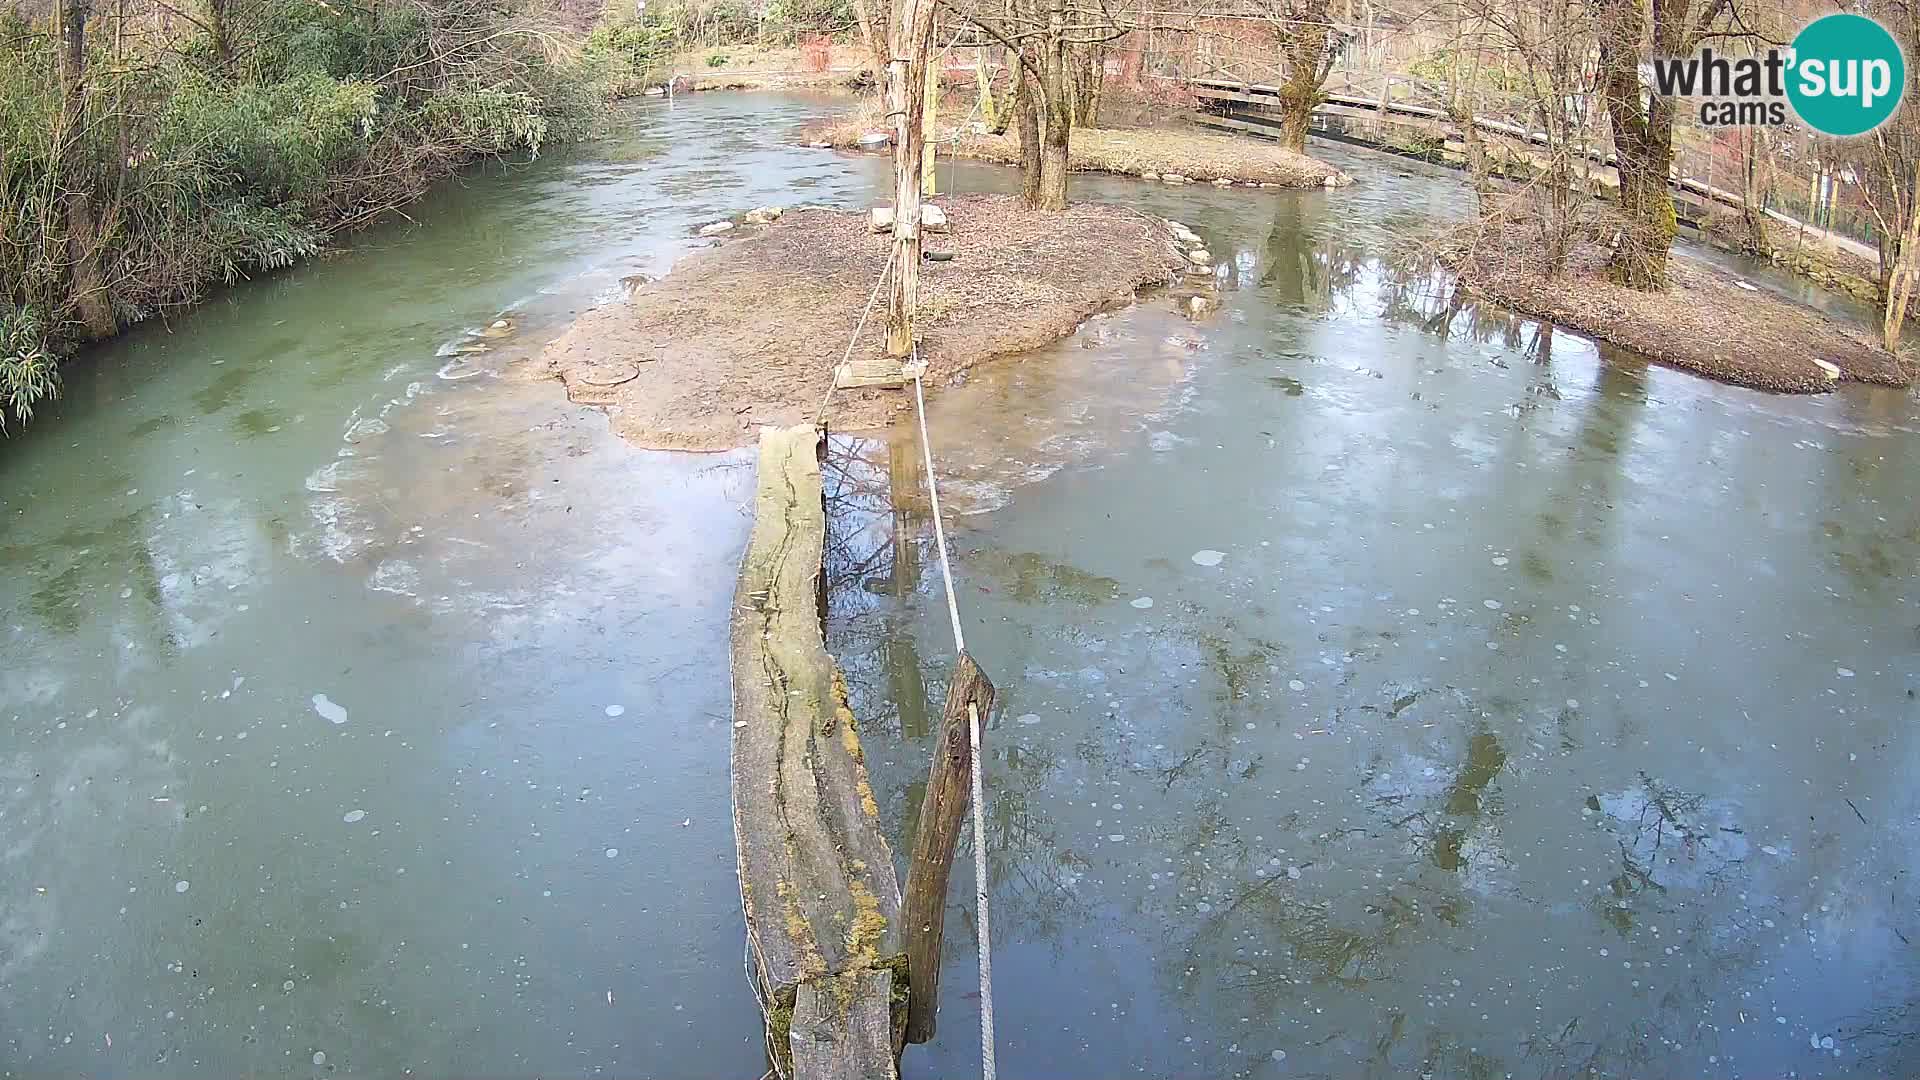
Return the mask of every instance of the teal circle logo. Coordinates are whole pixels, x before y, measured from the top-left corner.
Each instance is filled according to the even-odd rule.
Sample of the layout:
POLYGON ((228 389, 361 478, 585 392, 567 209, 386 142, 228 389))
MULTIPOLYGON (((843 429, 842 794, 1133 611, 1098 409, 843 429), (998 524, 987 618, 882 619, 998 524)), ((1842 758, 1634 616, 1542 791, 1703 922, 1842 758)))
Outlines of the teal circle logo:
POLYGON ((1906 67, 1902 50, 1893 36, 1874 19, 1855 14, 1831 14, 1810 22, 1795 38, 1786 94, 1795 112, 1807 125, 1828 136, 1845 137, 1866 134, 1883 124, 1898 108, 1906 87, 1906 67))

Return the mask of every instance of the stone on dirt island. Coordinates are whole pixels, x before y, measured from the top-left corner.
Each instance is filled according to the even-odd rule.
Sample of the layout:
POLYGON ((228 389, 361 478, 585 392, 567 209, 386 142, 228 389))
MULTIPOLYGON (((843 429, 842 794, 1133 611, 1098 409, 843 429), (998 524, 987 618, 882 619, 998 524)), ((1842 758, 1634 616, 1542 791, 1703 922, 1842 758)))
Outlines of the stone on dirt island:
POLYGON ((730 221, 719 221, 702 226, 698 231, 698 235, 705 237, 719 235, 733 230, 736 226, 730 221))
POLYGON ((780 219, 784 212, 784 208, 777 206, 763 206, 750 211, 744 216, 745 223, 751 225, 764 225, 769 224, 780 219))
POLYGON ((943 233, 948 231, 948 221, 945 211, 935 204, 923 204, 921 211, 921 223, 929 233, 943 233))
POLYGON ((873 207, 869 213, 869 227, 872 232, 877 233, 890 232, 893 226, 895 213, 893 207, 889 206, 873 207))

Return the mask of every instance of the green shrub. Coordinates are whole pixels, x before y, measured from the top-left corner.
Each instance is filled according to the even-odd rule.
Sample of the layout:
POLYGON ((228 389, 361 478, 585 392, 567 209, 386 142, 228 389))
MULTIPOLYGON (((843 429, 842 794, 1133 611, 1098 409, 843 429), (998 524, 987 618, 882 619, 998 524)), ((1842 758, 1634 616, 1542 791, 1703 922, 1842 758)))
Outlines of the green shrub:
POLYGON ((589 60, 598 61, 614 95, 625 96, 645 87, 665 81, 673 55, 679 44, 679 34, 676 26, 657 20, 616 19, 604 22, 592 31, 586 42, 585 53, 589 60))
POLYGON ((30 420, 37 403, 57 396, 59 388, 56 358, 46 345, 47 329, 43 320, 30 308, 16 307, 11 309, 0 309, 0 432, 7 432, 9 416, 18 424, 30 420))
POLYGON ((98 30, 89 44, 86 91, 70 98, 63 90, 52 28, 0 11, 0 429, 22 421, 57 388, 57 357, 85 335, 75 281, 103 282, 86 290, 95 327, 102 296, 119 326, 195 301, 212 285, 282 268, 318 252, 332 232, 362 224, 422 193, 433 181, 479 157, 537 153, 552 140, 580 135, 592 126, 615 75, 637 61, 662 62, 675 38, 669 28, 634 24, 597 30, 585 56, 566 46, 560 32, 520 5, 544 0, 443 0, 406 4, 343 0, 228 0, 225 56, 200 22, 135 54, 113 57, 98 30))

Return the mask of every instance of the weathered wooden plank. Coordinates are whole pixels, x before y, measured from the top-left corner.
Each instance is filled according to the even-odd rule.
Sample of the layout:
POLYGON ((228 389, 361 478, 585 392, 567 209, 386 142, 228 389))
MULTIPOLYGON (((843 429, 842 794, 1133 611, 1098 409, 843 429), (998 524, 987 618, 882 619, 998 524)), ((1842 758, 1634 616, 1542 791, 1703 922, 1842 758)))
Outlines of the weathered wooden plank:
POLYGON ((835 387, 841 389, 866 387, 897 388, 904 386, 906 378, 903 368, 903 361, 897 358, 851 360, 835 367, 835 387))
POLYGON ((807 982, 799 988, 788 1041, 795 1077, 831 1077, 846 1080, 898 1080, 889 1002, 893 985, 890 971, 871 969, 852 974, 807 982))
POLYGON ((825 530, 816 428, 799 427, 762 430, 754 525, 736 593, 732 618, 733 729, 732 782, 739 873, 754 977, 767 1015, 769 1047, 781 1076, 795 1076, 787 1048, 800 990, 813 981, 878 969, 891 972, 904 966, 899 929, 899 890, 845 691, 821 638, 819 591, 825 530))
POLYGON ((953 671, 915 834, 903 909, 908 963, 909 995, 906 1041, 923 1044, 935 1036, 942 939, 951 865, 970 801, 972 753, 968 704, 972 701, 983 729, 994 702, 995 688, 968 653, 962 652, 953 671))

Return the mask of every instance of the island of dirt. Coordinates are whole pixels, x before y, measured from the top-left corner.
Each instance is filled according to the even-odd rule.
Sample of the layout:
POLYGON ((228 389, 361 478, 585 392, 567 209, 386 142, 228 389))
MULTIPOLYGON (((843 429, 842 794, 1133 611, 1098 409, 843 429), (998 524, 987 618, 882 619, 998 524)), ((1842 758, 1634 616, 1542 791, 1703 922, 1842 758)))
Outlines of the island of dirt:
POLYGON ((1669 258, 1668 289, 1658 292, 1639 291, 1612 283, 1605 274, 1605 235, 1594 233, 1577 238, 1561 273, 1547 277, 1537 225, 1521 220, 1495 220, 1462 230, 1441 241, 1438 255, 1468 289, 1506 307, 1553 322, 1668 365, 1731 384, 1775 392, 1816 393, 1828 391, 1840 380, 1899 387, 1911 385, 1915 371, 1864 333, 1702 261, 1674 252, 1669 258), (1837 377, 1816 360, 1838 367, 1837 377))
MULTIPOLYGON (((870 231, 865 215, 825 209, 795 209, 768 226, 738 225, 712 248, 687 257, 665 279, 639 284, 627 299, 585 313, 541 354, 539 372, 562 379, 572 401, 608 407, 615 431, 642 448, 715 452, 747 444, 761 425, 791 425, 821 420, 833 377, 889 259, 891 237, 870 231)), ((1132 301, 1138 290, 1176 280, 1186 262, 1167 222, 1123 207, 1087 204, 1052 213, 1025 211, 1013 197, 980 195, 941 200, 951 231, 925 237, 927 250, 952 253, 951 262, 924 261, 920 271, 919 352, 934 386, 992 358, 1036 348, 1071 334, 1086 317, 1132 301)), ((840 430, 869 430, 884 426, 911 405, 901 390, 836 390, 824 415, 840 430)), ((880 358, 884 346, 886 297, 880 294, 851 352, 854 360, 880 358)))
MULTIPOLYGON (((1338 187, 1351 183, 1351 177, 1331 165, 1264 140, 1164 128, 1075 128, 1069 139, 1069 167, 1072 171, 1113 173, 1169 182, 1229 182, 1240 185, 1292 188, 1338 187)), ((862 136, 888 130, 878 103, 870 100, 848 114, 804 127, 799 138, 808 144, 846 150, 862 149, 862 136)), ((984 133, 964 127, 943 127, 936 139, 936 153, 1003 164, 1019 164, 1022 150, 1016 135, 984 133)))

